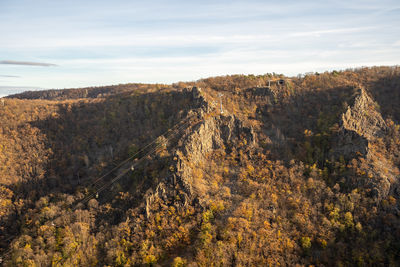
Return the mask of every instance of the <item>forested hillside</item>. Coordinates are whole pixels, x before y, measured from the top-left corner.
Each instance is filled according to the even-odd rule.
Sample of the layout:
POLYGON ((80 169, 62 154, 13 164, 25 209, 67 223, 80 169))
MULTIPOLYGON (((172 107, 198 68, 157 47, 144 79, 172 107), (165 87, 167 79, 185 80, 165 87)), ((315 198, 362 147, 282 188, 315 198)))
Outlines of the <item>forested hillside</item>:
POLYGON ((0 99, 0 258, 5 266, 308 266, 398 266, 400 261, 400 67, 374 67, 290 77, 275 74, 222 76, 168 85, 131 84, 92 88, 28 92, 0 99))

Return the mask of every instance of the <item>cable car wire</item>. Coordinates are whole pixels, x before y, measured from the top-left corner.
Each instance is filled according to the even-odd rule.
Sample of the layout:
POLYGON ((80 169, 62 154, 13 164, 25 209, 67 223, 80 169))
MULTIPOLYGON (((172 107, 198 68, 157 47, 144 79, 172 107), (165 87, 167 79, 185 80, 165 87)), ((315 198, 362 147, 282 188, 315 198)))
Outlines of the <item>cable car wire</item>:
MULTIPOLYGON (((88 195, 79 201, 74 203, 71 209, 72 211, 76 210, 79 204, 83 204, 87 202, 92 199, 94 195, 98 196, 98 194, 105 190, 108 187, 113 184, 120 179, 133 168, 143 161, 145 158, 153 153, 163 146, 175 135, 174 132, 178 133, 187 128, 187 126, 191 123, 195 124, 201 121, 201 119, 195 122, 191 122, 192 118, 198 115, 197 113, 185 118, 181 121, 176 124, 161 135, 156 138, 133 155, 123 161, 116 166, 105 174, 96 179, 90 186, 96 185, 99 182, 104 178, 109 175, 114 171, 118 169, 123 165, 141 153, 145 151, 147 148, 156 143, 160 136, 168 136, 164 142, 158 144, 144 155, 129 168, 125 169, 118 175, 95 191, 95 192, 88 195)), ((11 243, 10 246, 0 257, 1 261, 5 260, 6 256, 7 256, 12 252, 11 243)), ((12 240, 19 235, 14 235, 10 237, 5 241, 12 240)), ((61 214, 52 219, 54 220, 62 216, 61 214)))
MULTIPOLYGON (((120 179, 133 168, 140 164, 145 158, 155 152, 166 144, 169 140, 173 138, 173 136, 169 136, 163 143, 157 144, 154 148, 149 151, 138 160, 129 167, 124 170, 110 181, 107 182, 99 188, 95 189, 94 192, 88 195, 83 199, 79 201, 74 205, 75 207, 80 204, 82 203, 86 203, 87 202, 95 196, 100 193, 120 179)), ((187 127, 186 124, 188 124, 192 122, 189 120, 183 124, 178 128, 175 131, 178 133, 187 127)), ((158 139, 157 137, 156 140, 158 139)))
MULTIPOLYGON (((110 174, 114 171, 121 167, 124 164, 138 155, 142 152, 147 148, 156 142, 159 137, 157 137, 151 142, 142 148, 133 155, 120 163, 112 169, 100 177, 95 180, 91 185, 95 184, 97 182, 110 174)), ((172 129, 176 127, 182 122, 182 121, 172 126, 174 127, 169 129, 159 136, 162 136, 173 130, 172 129)), ((189 117, 186 117, 183 121, 187 120, 191 119, 190 118, 195 116, 196 114, 193 115, 189 117)))
MULTIPOLYGON (((172 135, 179 132, 186 127, 186 124, 189 124, 194 116, 190 116, 178 123, 168 130, 161 135, 156 138, 150 143, 130 157, 121 162, 117 167, 115 167, 104 175, 100 177, 90 184, 90 188, 96 185, 104 178, 116 170, 119 169, 130 160, 134 158, 141 153, 145 151, 145 149, 156 143, 159 138, 159 137, 164 136, 166 139, 168 141, 172 135), (178 125, 182 123, 182 121, 184 122, 181 126, 178 125), (170 130, 174 128, 176 128, 177 129, 172 130, 170 130), (179 126, 178 128, 175 127, 179 126)), ((132 164, 130 168, 134 167, 132 164)), ((162 147, 165 144, 161 144, 162 147)), ((147 153, 146 155, 143 156, 147 156, 147 153)))

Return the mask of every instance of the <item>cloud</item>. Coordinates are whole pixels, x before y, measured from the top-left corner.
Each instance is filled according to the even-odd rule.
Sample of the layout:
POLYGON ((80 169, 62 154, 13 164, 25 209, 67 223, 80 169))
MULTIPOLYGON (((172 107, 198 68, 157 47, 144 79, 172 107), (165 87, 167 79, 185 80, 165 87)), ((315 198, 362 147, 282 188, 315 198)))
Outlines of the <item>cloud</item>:
POLYGON ((0 77, 7 78, 20 78, 20 76, 10 75, 1 75, 0 73, 0 77))
MULTIPOLYGON (((151 34, 132 34, 128 36, 124 33, 108 34, 87 34, 84 36, 77 36, 69 38, 64 37, 56 38, 43 38, 39 41, 29 41, 29 46, 32 50, 33 48, 48 49, 84 48, 95 49, 105 49, 111 47, 183 47, 188 46, 217 45, 236 44, 234 45, 247 44, 257 42, 271 42, 272 37, 277 38, 269 33, 254 34, 242 33, 235 34, 225 33, 218 33, 202 32, 194 34, 178 33, 157 33, 151 34)), ((0 49, 11 48, 26 49, 26 45, 16 40, 6 40, 7 43, 3 42, 0 45, 0 49)))
POLYGON ((328 34, 335 34, 350 33, 354 33, 368 30, 375 29, 375 27, 356 27, 354 28, 345 28, 331 29, 323 30, 311 31, 297 32, 292 34, 292 36, 297 37, 312 37, 312 36, 316 37, 320 37, 321 35, 328 34))
POLYGON ((37 66, 43 66, 47 67, 52 66, 58 66, 55 64, 39 62, 34 62, 20 61, 6 60, 2 60, 1 59, 0 64, 17 65, 37 66))

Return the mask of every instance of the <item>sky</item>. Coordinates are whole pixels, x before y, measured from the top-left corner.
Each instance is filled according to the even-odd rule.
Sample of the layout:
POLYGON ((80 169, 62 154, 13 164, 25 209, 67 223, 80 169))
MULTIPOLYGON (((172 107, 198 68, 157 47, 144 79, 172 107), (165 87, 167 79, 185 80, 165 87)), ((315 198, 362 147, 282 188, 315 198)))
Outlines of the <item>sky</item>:
POLYGON ((364 66, 395 65, 400 64, 400 0, 378 0, 294 1, 284 0, 278 1, 258 0, 234 1, 206 0, 198 1, 164 0, 131 1, 79 0, 0 0, 0 95, 28 88, 39 88, 56 89, 117 84, 134 82, 149 83, 171 83, 181 81, 191 81, 212 76, 232 74, 262 74, 274 72, 292 76, 307 72, 319 72, 364 66))

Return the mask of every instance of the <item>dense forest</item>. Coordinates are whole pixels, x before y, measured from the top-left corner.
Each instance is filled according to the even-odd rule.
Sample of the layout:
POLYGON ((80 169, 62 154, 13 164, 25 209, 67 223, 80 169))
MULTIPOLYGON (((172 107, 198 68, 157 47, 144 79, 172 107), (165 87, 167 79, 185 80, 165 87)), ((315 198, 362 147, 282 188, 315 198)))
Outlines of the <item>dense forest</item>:
POLYGON ((278 74, 222 76, 169 85, 129 84, 104 87, 27 92, 0 99, 0 265, 11 266, 400 266, 400 66, 363 68, 286 77, 278 74))

